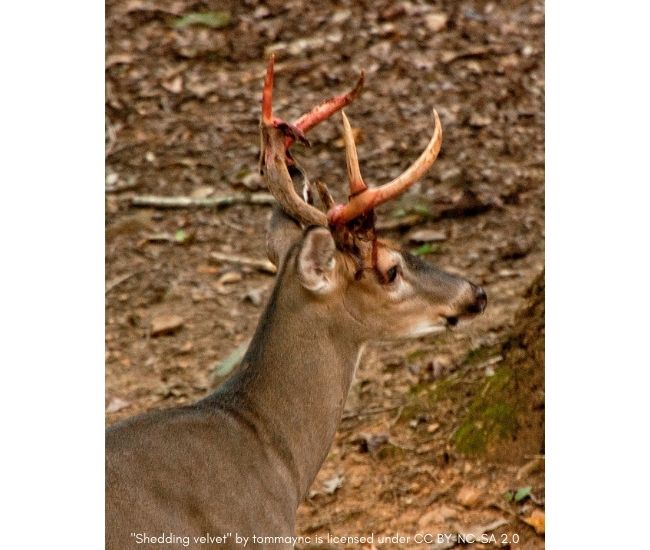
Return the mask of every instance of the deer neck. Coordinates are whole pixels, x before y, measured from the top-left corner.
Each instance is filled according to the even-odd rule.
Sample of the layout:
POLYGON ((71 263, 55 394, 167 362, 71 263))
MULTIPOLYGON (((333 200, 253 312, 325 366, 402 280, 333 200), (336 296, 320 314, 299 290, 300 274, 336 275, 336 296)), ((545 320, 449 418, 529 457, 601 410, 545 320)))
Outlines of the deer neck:
POLYGON ((284 270, 279 276, 270 300, 262 317, 238 373, 227 383, 223 391, 230 394, 229 401, 238 407, 237 413, 246 416, 247 422, 254 422, 266 453, 270 447, 285 468, 277 471, 289 479, 298 501, 304 497, 326 457, 335 435, 363 346, 362 341, 354 336, 354 331, 346 330, 344 319, 351 319, 342 307, 306 299, 305 291, 293 277, 284 276, 284 270))

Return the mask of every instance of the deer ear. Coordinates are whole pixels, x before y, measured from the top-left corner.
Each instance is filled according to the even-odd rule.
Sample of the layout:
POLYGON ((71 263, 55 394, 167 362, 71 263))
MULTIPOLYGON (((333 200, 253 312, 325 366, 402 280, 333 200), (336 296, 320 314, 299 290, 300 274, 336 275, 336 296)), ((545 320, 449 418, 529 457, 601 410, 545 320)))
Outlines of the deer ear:
POLYGON ((266 241, 267 255, 270 261, 279 269, 292 245, 299 240, 302 235, 302 231, 298 223, 286 214, 279 205, 275 204, 272 213, 267 230, 267 237, 266 241))
POLYGON ((335 251, 336 247, 330 231, 323 227, 312 227, 306 233, 297 257, 297 271, 300 282, 306 289, 318 294, 326 294, 334 288, 335 251))

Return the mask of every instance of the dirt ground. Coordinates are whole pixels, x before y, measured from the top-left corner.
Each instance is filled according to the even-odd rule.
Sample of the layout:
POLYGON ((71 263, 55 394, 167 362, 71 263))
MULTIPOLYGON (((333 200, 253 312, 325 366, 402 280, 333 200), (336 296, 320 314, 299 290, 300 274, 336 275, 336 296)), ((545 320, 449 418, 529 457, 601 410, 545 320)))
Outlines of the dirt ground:
MULTIPOLYGON (((357 132, 359 156, 366 181, 377 185, 401 173, 426 145, 432 129, 431 107, 439 111, 444 131, 442 153, 430 173, 399 200, 378 210, 386 234, 440 267, 463 275, 484 287, 490 300, 484 315, 443 335, 400 344, 372 345, 361 362, 334 445, 298 516, 298 534, 315 537, 375 534, 375 548, 425 548, 412 542, 381 543, 378 536, 489 531, 497 541, 472 547, 544 548, 544 537, 533 528, 544 508, 543 449, 505 446, 499 454, 459 450, 457 436, 477 390, 497 371, 503 358, 495 349, 516 327, 527 290, 544 266, 544 5, 538 1, 346 2, 207 2, 144 0, 106 1, 106 399, 108 424, 146 410, 193 402, 212 390, 222 379, 213 372, 248 342, 273 285, 273 276, 258 269, 213 258, 214 252, 264 260, 264 230, 270 206, 242 204, 220 208, 141 208, 132 201, 144 195, 207 197, 264 191, 257 169, 259 104, 266 54, 276 52, 275 108, 279 116, 291 120, 327 96, 349 89, 363 68, 367 79, 362 96, 345 110, 357 132), (435 243, 422 242, 414 232, 435 229, 435 243)), ((310 131, 311 149, 293 148, 313 180, 320 178, 342 200, 345 169, 338 118, 310 131)), ((372 547, 325 541, 321 548, 372 547)))

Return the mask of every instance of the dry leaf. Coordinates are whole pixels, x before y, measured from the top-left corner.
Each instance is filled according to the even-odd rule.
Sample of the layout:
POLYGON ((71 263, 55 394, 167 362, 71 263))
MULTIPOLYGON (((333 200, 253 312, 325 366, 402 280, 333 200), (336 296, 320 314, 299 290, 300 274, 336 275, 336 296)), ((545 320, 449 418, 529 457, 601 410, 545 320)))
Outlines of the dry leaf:
POLYGON ((117 54, 112 54, 107 57, 106 62, 106 68, 110 68, 112 66, 119 64, 128 64, 132 63, 133 59, 133 55, 129 53, 115 53, 117 54))
POLYGON ((161 83, 162 87, 166 90, 172 93, 177 94, 181 92, 183 88, 183 80, 181 75, 179 75, 174 78, 161 83))
POLYGON ((329 495, 334 494, 343 484, 345 477, 341 474, 337 474, 322 482, 323 493, 329 495))
POLYGON ((130 406, 130 402, 129 402, 117 397, 112 399, 106 408, 106 413, 114 413, 119 411, 129 406, 130 406))
POLYGON ((481 492, 475 488, 468 486, 463 486, 459 491, 457 495, 456 500, 462 505, 468 508, 473 507, 478 504, 481 499, 481 492))
POLYGON ((539 509, 535 509, 529 516, 523 519, 524 522, 534 528, 537 534, 545 534, 545 515, 544 511, 539 509))
POLYGON ((435 422, 427 426, 426 431, 431 434, 437 431, 440 426, 440 424, 435 422))
POLYGON ((438 32, 444 29, 447 23, 448 19, 447 15, 443 13, 432 13, 427 15, 426 15, 424 19, 425 25, 431 32, 438 32))
POLYGON ((518 470, 516 477, 518 480, 525 479, 532 474, 544 469, 544 459, 537 457, 527 463, 518 470))
POLYGON ((183 325, 183 320, 180 316, 173 314, 159 314, 154 317, 151 322, 151 336, 156 336, 173 333, 180 329, 183 325))
POLYGON ((183 354, 190 353, 193 349, 193 343, 190 341, 186 341, 183 345, 179 347, 178 352, 183 354))
POLYGON ((441 231, 430 229, 422 229, 411 232, 408 236, 409 241, 414 243, 435 242, 444 241, 448 238, 445 233, 441 231))
POLYGON ((477 127, 482 127, 490 125, 492 121, 490 117, 478 114, 473 112, 469 119, 470 126, 477 127))
POLYGON ((196 272, 202 274, 213 275, 217 274, 220 270, 220 267, 204 264, 202 264, 197 267, 196 272))
POLYGON ((443 504, 434 508, 423 515, 421 517, 418 521, 418 526, 422 529, 426 529, 436 525, 444 525, 450 520, 455 520, 458 516, 458 512, 449 506, 443 504))
POLYGON ((218 279, 217 284, 221 285, 230 284, 242 281, 242 274, 236 271, 230 271, 225 273, 218 279))

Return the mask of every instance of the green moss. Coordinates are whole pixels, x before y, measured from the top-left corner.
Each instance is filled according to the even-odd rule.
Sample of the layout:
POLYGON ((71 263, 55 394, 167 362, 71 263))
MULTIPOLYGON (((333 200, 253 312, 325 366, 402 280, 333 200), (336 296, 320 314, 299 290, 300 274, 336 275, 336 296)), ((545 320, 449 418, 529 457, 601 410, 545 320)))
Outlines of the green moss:
POLYGON ((483 455, 491 460, 515 461, 533 453, 544 452, 544 272, 535 278, 525 295, 526 303, 516 314, 513 328, 501 342, 494 346, 481 347, 469 352, 465 358, 463 371, 482 375, 482 366, 493 357, 502 356, 492 377, 468 382, 467 393, 469 401, 452 437, 453 443, 459 452, 469 455, 483 455))
POLYGON ((458 428, 454 435, 454 443, 459 451, 465 454, 472 455, 480 454, 485 450, 487 442, 487 435, 482 426, 479 422, 473 423, 467 422, 458 428))
POLYGON ((485 381, 470 405, 464 420, 454 434, 453 439, 456 447, 460 452, 470 455, 482 454, 492 444, 513 436, 519 427, 517 419, 519 407, 519 401, 513 387, 513 371, 506 366, 497 370, 493 376, 485 381))
POLYGON ((409 390, 408 400, 401 413, 400 420, 407 421, 414 419, 420 415, 430 412, 438 402, 444 399, 453 398, 461 382, 454 374, 449 377, 435 382, 423 382, 413 385, 409 390))

